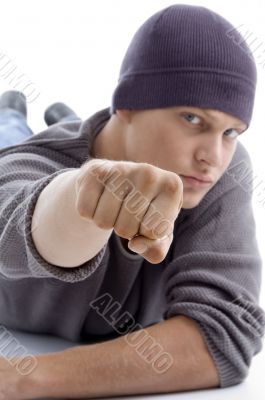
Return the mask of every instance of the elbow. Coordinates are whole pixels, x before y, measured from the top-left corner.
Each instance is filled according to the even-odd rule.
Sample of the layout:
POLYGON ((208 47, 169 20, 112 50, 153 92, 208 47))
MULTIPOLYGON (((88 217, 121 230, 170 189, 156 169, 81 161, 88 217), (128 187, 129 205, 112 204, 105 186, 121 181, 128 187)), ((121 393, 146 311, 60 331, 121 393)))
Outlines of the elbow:
MULTIPOLYGON (((227 340, 222 339, 221 341, 216 335, 212 336, 213 332, 209 331, 205 325, 201 323, 199 323, 206 343, 215 365, 218 372, 219 380, 219 387, 224 388, 237 385, 243 382, 248 376, 252 358, 256 354, 262 349, 261 339, 256 338, 255 345, 251 344, 250 341, 243 337, 244 346, 240 346, 238 341, 237 346, 231 338, 226 337, 227 340)), ((240 336, 239 331, 238 334, 240 336)))
POLYGON ((230 366, 230 369, 228 365, 227 364, 226 367, 225 371, 221 371, 220 374, 220 388, 225 388, 238 385, 239 384, 245 381, 249 373, 249 367, 247 366, 237 368, 233 365, 230 366))

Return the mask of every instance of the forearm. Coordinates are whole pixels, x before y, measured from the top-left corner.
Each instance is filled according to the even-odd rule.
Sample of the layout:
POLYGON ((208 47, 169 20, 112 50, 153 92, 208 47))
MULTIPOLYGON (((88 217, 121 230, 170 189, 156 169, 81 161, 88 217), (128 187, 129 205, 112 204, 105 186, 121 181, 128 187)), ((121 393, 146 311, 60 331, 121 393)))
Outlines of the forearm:
POLYGON ((75 179, 80 169, 76 169, 61 174, 52 180, 41 193, 36 204, 32 220, 32 237, 35 245, 38 251, 45 260, 55 265, 65 267, 75 267, 81 265, 95 256, 105 244, 111 234, 112 230, 101 229, 92 222, 81 217, 78 213, 75 206, 76 197, 75 188, 75 179))
POLYGON ((191 319, 181 316, 162 322, 140 331, 146 333, 155 343, 159 343, 164 352, 170 355, 172 363, 164 364, 164 371, 159 368, 159 362, 150 362, 150 360, 158 358, 151 354, 148 363, 144 349, 148 352, 148 343, 150 346, 150 340, 143 340, 143 344, 133 346, 130 340, 132 333, 117 339, 97 344, 76 347, 62 352, 37 356, 38 366, 29 378, 28 385, 31 391, 28 398, 54 397, 73 398, 86 398, 105 397, 121 395, 163 393, 215 387, 219 386, 218 374, 197 326, 191 319))

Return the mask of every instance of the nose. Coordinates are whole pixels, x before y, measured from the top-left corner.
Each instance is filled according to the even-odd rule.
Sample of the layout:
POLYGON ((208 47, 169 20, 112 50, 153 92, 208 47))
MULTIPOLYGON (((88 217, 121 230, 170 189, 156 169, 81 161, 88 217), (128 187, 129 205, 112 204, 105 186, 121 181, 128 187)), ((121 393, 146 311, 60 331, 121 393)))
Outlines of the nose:
POLYGON ((211 133, 200 136, 198 148, 196 156, 199 162, 203 161, 210 165, 214 167, 219 167, 222 165, 223 157, 223 139, 222 135, 209 132, 211 133))

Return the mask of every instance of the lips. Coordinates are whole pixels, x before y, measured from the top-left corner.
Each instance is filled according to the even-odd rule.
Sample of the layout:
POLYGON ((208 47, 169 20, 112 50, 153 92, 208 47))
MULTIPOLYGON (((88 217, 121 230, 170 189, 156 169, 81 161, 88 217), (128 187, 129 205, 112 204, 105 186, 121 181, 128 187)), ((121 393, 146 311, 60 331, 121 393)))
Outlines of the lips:
POLYGON ((193 175, 195 176, 191 176, 181 175, 188 178, 192 178, 197 180, 201 182, 210 183, 214 182, 212 181, 214 180, 210 177, 204 176, 193 175))
MULTIPOLYGON (((182 179, 185 184, 191 187, 199 188, 206 187, 206 188, 210 186, 211 186, 212 181, 208 178, 207 182, 206 180, 197 179, 196 177, 189 176, 179 175, 182 179)), ((204 179, 206 179, 205 177, 204 179)))

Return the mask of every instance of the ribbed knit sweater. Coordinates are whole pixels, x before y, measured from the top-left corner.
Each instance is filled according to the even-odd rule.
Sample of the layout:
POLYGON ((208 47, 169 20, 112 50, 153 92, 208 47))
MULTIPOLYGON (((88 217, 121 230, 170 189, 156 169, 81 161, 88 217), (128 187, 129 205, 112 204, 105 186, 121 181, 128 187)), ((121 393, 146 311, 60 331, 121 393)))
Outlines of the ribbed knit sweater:
MULTIPOLYGON (((252 357, 261 351, 265 322, 265 313, 259 305, 262 261, 257 244, 255 223, 252 207, 252 184, 243 185, 240 164, 252 171, 251 160, 243 144, 239 142, 232 160, 227 170, 196 207, 192 209, 181 209, 174 225, 174 239, 164 260, 158 264, 151 264, 138 254, 132 254, 125 250, 118 235, 113 231, 108 241, 95 257, 77 268, 64 268, 48 263, 38 252, 31 237, 31 220, 38 197, 47 184, 58 175, 68 170, 78 168, 91 157, 90 151, 94 138, 110 118, 109 107, 97 112, 82 122, 77 121, 56 124, 17 145, 0 150, 0 323, 7 327, 34 333, 50 333, 78 343, 108 340, 128 332, 119 328, 124 315, 129 315, 143 328, 178 315, 185 315, 193 319, 198 325, 218 370, 222 388, 239 383, 247 377, 252 357), (93 300, 110 298, 111 302, 119 305, 112 314, 112 322, 96 311, 93 300)), ((251 182, 251 173, 248 178, 251 182)))

